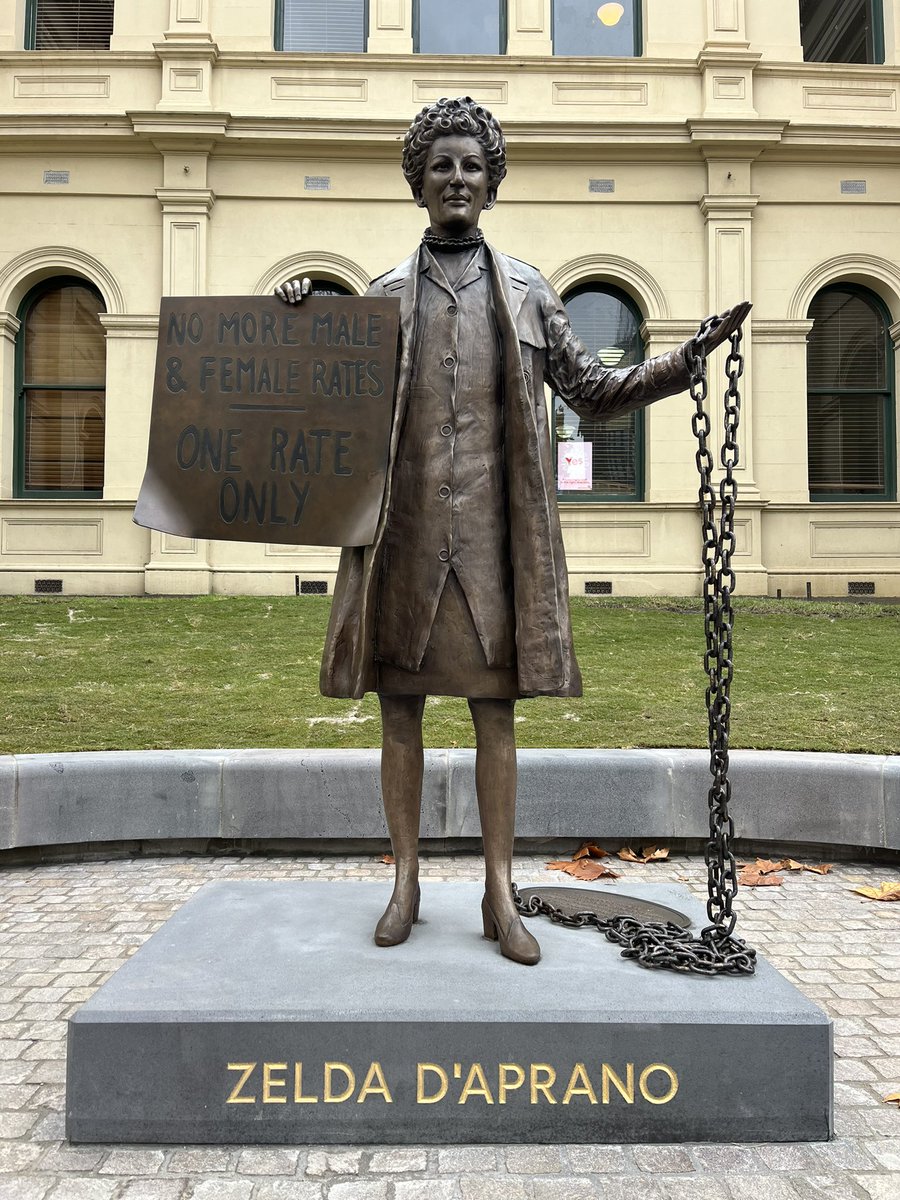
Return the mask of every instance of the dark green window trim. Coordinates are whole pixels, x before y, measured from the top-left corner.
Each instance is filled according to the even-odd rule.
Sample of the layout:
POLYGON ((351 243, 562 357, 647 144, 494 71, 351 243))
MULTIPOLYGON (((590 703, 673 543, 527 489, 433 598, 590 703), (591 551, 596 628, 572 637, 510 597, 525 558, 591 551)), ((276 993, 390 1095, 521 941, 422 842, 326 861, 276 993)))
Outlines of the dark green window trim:
MULTIPOLYGON (((884 39, 884 23, 883 0, 865 0, 869 6, 870 24, 870 35, 867 39, 867 65, 883 65, 885 60, 884 39)), ((804 61, 809 62, 830 61, 836 63, 844 61, 840 59, 823 60, 806 58, 806 47, 803 47, 803 53, 804 61)), ((802 33, 802 13, 801 15, 801 35, 802 33)))
MULTIPOLYGON (((276 0, 274 26, 274 50, 279 51, 284 51, 284 0, 276 0)), ((364 0, 363 26, 363 36, 364 48, 368 45, 370 22, 370 5, 369 0, 364 0)), ((317 53, 330 53, 326 51, 318 51, 317 53)))
MULTIPOLYGON (((634 40, 633 57, 638 58, 643 55, 643 0, 633 0, 633 18, 634 40)), ((556 0, 551 0, 551 17, 550 28, 553 47, 551 53, 556 55, 555 44, 555 30, 556 0)), ((593 57, 591 54, 584 57, 593 57)), ((628 56, 620 56, 624 59, 628 56)))
MULTIPOLYGON (((26 321, 29 311, 48 292, 66 286, 78 286, 90 290, 102 301, 102 295, 90 281, 78 276, 55 276, 41 282, 29 291, 20 304, 17 312, 20 328, 16 338, 15 357, 14 455, 13 470, 13 496, 17 499, 103 499, 103 489, 77 490, 26 489, 24 485, 25 475, 25 400, 24 355, 26 321)), ((98 390, 95 385, 57 385, 52 390, 83 390, 86 386, 93 390, 98 390)))
POLYGON ((35 49, 36 33, 36 0, 26 0, 24 42, 24 47, 27 51, 35 49))
MULTIPOLYGON (((597 492, 556 490, 557 500, 562 505, 584 503, 619 503, 628 504, 645 502, 645 430, 644 409, 634 411, 634 450, 633 457, 634 479, 634 491, 629 494, 597 492)), ((628 308, 640 328, 644 319, 637 305, 630 295, 616 286, 597 281, 581 284, 569 290, 563 298, 564 304, 576 296, 586 293, 602 291, 613 296, 628 308)), ((552 451, 555 478, 557 458, 557 441, 555 416, 551 407, 552 451)), ((551 402, 554 407, 557 396, 553 393, 551 402)), ((644 358, 646 356, 646 344, 642 342, 644 358)))
MULTIPOLYGON (((486 4, 499 3, 499 43, 497 51, 497 55, 505 55, 507 51, 508 37, 508 29, 507 6, 513 0, 483 0, 486 4)), ((412 29, 413 53, 420 54, 420 0, 413 0, 412 9, 412 29)))
MULTIPOLYGON (((861 296, 876 308, 885 323, 886 373, 887 388, 883 391, 884 403, 884 475, 886 487, 884 493, 838 493, 816 494, 809 492, 810 503, 880 503, 897 501, 896 417, 895 388, 895 359, 890 330, 892 322, 891 314, 882 299, 874 291, 858 285, 839 282, 819 290, 815 296, 831 291, 838 291, 861 296)), ((812 395, 859 395, 858 390, 838 387, 811 387, 807 386, 807 398, 812 395)))

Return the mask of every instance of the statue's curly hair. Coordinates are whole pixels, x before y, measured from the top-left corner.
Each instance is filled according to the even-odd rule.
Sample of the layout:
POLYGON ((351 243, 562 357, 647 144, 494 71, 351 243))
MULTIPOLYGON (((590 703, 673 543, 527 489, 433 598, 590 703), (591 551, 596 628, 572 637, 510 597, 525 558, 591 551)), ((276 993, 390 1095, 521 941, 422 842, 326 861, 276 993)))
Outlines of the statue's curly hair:
POLYGON ((440 137, 456 134, 474 137, 482 146, 487 164, 488 186, 496 190, 506 175, 506 143, 500 124, 487 109, 477 103, 470 97, 459 97, 454 99, 443 98, 424 107, 411 123, 404 140, 402 163, 403 172, 414 194, 422 185, 428 151, 433 142, 440 137))

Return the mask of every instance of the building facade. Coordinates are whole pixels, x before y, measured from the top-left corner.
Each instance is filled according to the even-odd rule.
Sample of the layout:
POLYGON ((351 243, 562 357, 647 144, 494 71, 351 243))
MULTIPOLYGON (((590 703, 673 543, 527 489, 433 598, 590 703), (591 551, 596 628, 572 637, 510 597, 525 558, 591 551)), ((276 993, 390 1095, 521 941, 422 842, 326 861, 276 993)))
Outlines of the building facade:
MULTIPOLYGON (((900 513, 897 502, 896 350, 900 334, 900 0, 590 0, 460 0, 449 9, 427 0, 4 0, 0 22, 0 591, 8 593, 288 593, 331 590, 337 550, 190 540, 140 529, 131 518, 146 458, 160 296, 266 294, 283 278, 309 274, 320 288, 357 293, 414 249, 424 224, 399 168, 401 138, 415 110, 438 96, 470 94, 497 114, 508 137, 509 175, 483 225, 492 244, 537 266, 565 299, 577 329, 608 365, 623 365, 683 343, 705 315, 746 297, 754 302, 743 391, 736 562, 742 594, 900 596, 900 513)), ((699 530, 691 400, 686 394, 607 426, 583 422, 549 393, 572 594, 690 594, 699 591, 699 530)), ((721 396, 721 351, 714 366, 714 399, 721 396)))

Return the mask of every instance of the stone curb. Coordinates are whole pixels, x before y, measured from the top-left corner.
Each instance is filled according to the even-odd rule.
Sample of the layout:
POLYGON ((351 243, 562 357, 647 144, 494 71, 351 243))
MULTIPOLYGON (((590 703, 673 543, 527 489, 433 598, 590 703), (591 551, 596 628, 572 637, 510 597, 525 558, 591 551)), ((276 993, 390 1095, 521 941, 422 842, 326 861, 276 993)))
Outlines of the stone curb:
MULTIPOLYGON (((381 806, 378 750, 188 750, 107 752, 0 756, 0 849, 122 841, 204 839, 386 839, 387 833, 381 806)), ((708 752, 676 749, 567 750, 519 750, 519 796, 516 829, 518 838, 597 837, 612 839, 706 838, 707 832, 708 752)), ((753 840, 900 850, 900 756, 737 750, 730 755, 736 837, 753 840)), ((474 787, 474 750, 427 750, 421 836, 439 839, 478 837, 479 826, 474 787)))

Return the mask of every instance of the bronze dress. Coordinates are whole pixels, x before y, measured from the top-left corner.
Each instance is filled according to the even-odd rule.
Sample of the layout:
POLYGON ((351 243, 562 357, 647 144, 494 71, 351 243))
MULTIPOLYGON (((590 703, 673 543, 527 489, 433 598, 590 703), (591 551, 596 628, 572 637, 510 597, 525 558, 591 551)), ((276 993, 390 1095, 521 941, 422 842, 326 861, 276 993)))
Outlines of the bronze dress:
POLYGON ((416 309, 416 338, 408 404, 398 446, 385 539, 375 625, 375 652, 378 674, 377 690, 384 694, 423 694, 515 699, 518 695, 514 611, 505 464, 500 353, 488 263, 483 246, 451 254, 435 254, 423 249, 416 309), (416 671, 400 666, 398 660, 409 662, 411 649, 416 671))

